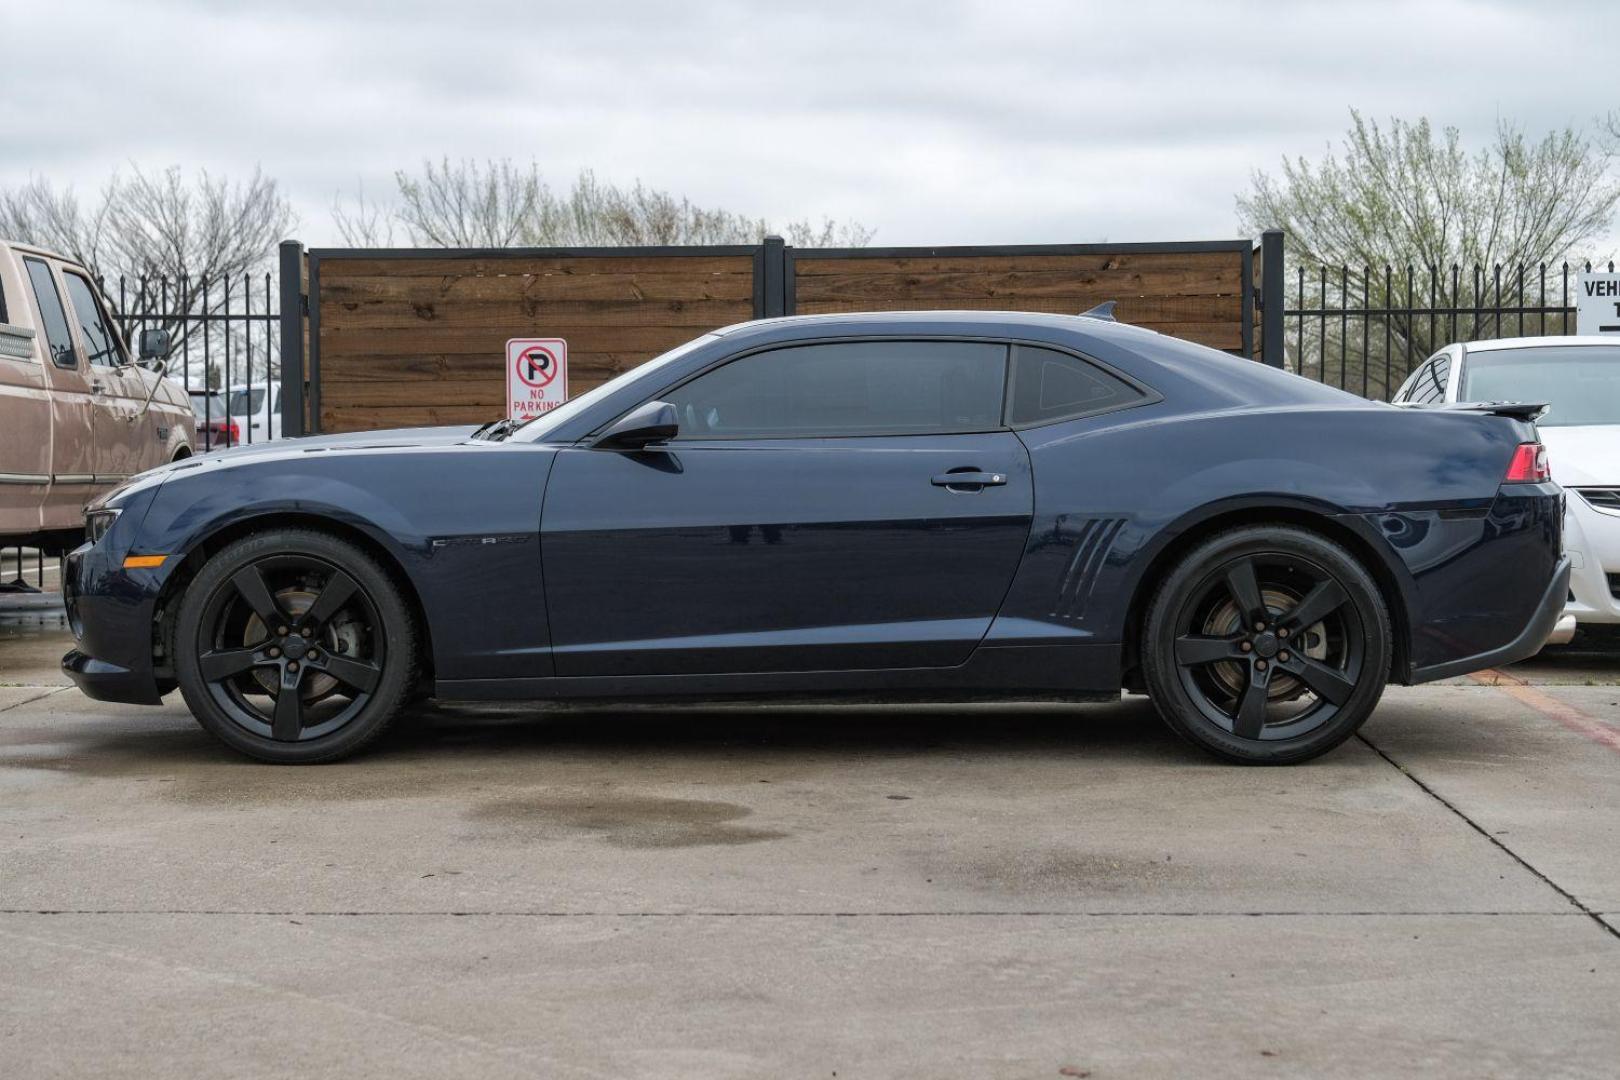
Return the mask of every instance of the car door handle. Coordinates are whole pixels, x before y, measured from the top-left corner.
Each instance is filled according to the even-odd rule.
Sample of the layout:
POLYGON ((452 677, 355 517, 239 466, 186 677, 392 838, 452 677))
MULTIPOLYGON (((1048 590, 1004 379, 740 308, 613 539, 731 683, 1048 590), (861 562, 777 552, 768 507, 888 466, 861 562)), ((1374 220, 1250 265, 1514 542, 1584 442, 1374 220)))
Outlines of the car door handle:
POLYGON ((955 492, 971 492, 981 490, 985 487, 1005 485, 1007 481, 1007 474, 970 470, 953 470, 933 477, 930 482, 935 486, 944 487, 955 492))

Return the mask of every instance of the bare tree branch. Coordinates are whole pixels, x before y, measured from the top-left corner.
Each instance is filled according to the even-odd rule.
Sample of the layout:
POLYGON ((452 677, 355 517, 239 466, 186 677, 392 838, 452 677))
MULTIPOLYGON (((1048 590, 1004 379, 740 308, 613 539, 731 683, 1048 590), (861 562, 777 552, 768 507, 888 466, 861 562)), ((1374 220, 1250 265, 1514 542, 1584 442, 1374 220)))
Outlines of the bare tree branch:
MULTIPOLYGON (((362 191, 349 203, 339 197, 332 211, 340 233, 348 242, 367 246, 390 241, 396 224, 412 244, 449 247, 570 246, 625 246, 749 244, 777 231, 770 222, 721 209, 696 206, 689 199, 636 182, 629 188, 601 181, 589 169, 580 173, 565 194, 557 195, 543 179, 535 162, 523 168, 508 160, 482 162, 425 161, 419 173, 396 172, 397 198, 388 210, 366 202, 362 191)), ((858 223, 824 219, 817 225, 805 220, 789 222, 779 231, 795 245, 859 247, 869 242, 873 231, 858 223)))

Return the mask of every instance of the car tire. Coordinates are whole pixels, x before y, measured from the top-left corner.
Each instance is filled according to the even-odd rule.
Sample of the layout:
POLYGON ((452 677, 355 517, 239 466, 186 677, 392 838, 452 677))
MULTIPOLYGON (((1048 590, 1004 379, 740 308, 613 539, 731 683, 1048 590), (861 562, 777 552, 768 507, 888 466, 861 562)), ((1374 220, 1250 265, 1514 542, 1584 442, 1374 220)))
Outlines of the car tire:
POLYGON ((1350 738, 1372 712, 1387 682, 1393 649, 1388 611, 1377 584, 1350 551, 1325 537, 1299 527, 1247 526, 1220 533, 1197 545, 1175 563, 1152 596, 1141 640, 1142 671, 1151 697, 1167 725, 1190 742, 1227 761, 1248 764, 1292 764, 1320 756, 1350 738))
POLYGON ((277 529, 237 540, 207 560, 185 590, 176 620, 173 651, 177 681, 186 702, 201 726, 234 750, 261 761, 279 764, 323 764, 354 754, 380 737, 399 713, 419 679, 418 635, 411 609, 399 587, 376 560, 355 545, 325 533, 302 529, 277 529))

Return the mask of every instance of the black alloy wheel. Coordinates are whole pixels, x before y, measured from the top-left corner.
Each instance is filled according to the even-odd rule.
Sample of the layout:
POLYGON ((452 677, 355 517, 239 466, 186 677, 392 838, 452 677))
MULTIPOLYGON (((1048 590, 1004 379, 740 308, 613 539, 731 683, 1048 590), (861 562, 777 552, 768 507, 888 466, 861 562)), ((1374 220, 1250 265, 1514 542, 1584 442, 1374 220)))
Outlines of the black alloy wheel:
POLYGON ((1143 669, 1154 701, 1169 725, 1191 741, 1231 761, 1282 764, 1317 756, 1347 739, 1371 713, 1387 681, 1391 654, 1389 618, 1377 586, 1357 560, 1338 544, 1300 528, 1248 527, 1218 535, 1191 552, 1172 569, 1153 600, 1142 644, 1143 669))
POLYGON ((186 701, 201 724, 232 747, 259 759, 280 763, 322 763, 351 753, 378 736, 399 710, 416 677, 415 633, 409 609, 395 584, 376 562, 358 548, 322 533, 280 529, 237 542, 210 558, 185 592, 176 626, 176 673, 186 701))

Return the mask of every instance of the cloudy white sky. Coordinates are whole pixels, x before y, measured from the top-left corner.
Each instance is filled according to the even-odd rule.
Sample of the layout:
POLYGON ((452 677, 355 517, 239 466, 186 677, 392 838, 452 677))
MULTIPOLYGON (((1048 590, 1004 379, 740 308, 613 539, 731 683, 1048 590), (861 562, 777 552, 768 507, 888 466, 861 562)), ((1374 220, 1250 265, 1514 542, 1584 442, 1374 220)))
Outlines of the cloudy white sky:
POLYGON ((706 203, 772 219, 830 216, 866 223, 882 244, 1194 239, 1236 235, 1233 195, 1286 154, 1317 155, 1346 128, 1351 106, 1377 117, 1426 115, 1483 140, 1501 117, 1537 133, 1619 108, 1620 3, 1338 2, 1233 3, 1222 0, 1139 0, 1133 3, 908 2, 817 0, 803 4, 648 0, 427 0, 214 0, 0 0, 7 60, 0 82, 0 185, 42 176, 91 192, 114 168, 178 163, 236 175, 260 166, 284 185, 300 217, 299 238, 316 245, 337 240, 329 209, 339 191, 388 192, 393 170, 438 156, 535 160, 558 188, 585 166, 614 181, 642 180, 706 203))

